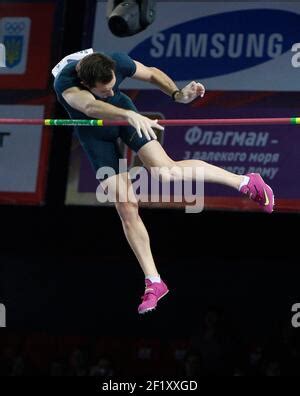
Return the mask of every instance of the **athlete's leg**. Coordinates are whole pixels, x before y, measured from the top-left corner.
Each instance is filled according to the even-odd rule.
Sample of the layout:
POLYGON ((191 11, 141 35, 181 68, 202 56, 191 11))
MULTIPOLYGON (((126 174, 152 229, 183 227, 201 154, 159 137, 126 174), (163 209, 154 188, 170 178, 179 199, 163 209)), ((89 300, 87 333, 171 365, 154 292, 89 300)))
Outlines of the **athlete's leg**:
POLYGON ((110 199, 118 202, 115 202, 115 206, 121 219, 124 232, 128 242, 132 249, 146 277, 151 276, 159 277, 159 275, 156 268, 151 250, 149 236, 145 226, 139 214, 139 210, 138 203, 134 194, 131 182, 128 177, 128 173, 123 173, 111 177, 102 182, 101 185, 110 195, 110 199))
MULTIPOLYGON (((160 144, 156 141, 151 141, 140 148, 138 152, 139 157, 147 169, 153 168, 159 168, 163 167, 163 172, 159 171, 159 175, 166 180, 185 180, 197 178, 197 168, 203 168, 204 172, 204 181, 222 184, 233 188, 248 196, 252 200, 258 204, 265 213, 272 213, 274 209, 274 194, 270 186, 267 185, 259 174, 255 173, 247 174, 246 177, 242 175, 237 175, 215 166, 199 160, 173 161, 166 153, 160 144), (193 172, 182 172, 187 167, 193 172)), ((201 172, 199 177, 203 177, 201 172)))
MULTIPOLYGON (((243 180, 244 176, 233 174, 223 169, 199 160, 195 160, 175 161, 170 158, 158 141, 152 141, 145 145, 138 151, 138 155, 146 168, 149 169, 155 167, 159 168, 164 167, 170 170, 170 177, 176 179, 178 172, 176 174, 176 168, 182 169, 188 167, 196 171, 197 168, 203 168, 205 180, 203 181, 226 185, 233 188, 238 189, 243 180)), ((179 172, 180 175, 185 175, 181 172, 179 172)))
POLYGON ((108 178, 100 183, 102 187, 108 191, 110 195, 109 200, 114 203, 122 221, 123 228, 127 239, 139 262, 142 269, 146 276, 158 276, 150 247, 149 237, 146 229, 138 213, 138 204, 130 181, 127 173, 119 173, 119 160, 121 157, 118 146, 115 140, 120 132, 114 128, 94 128, 86 128, 82 131, 78 129, 78 136, 83 148, 86 152, 93 168, 97 174, 100 169, 107 168, 111 168, 116 175, 108 178), (107 141, 103 138, 112 139, 107 141))

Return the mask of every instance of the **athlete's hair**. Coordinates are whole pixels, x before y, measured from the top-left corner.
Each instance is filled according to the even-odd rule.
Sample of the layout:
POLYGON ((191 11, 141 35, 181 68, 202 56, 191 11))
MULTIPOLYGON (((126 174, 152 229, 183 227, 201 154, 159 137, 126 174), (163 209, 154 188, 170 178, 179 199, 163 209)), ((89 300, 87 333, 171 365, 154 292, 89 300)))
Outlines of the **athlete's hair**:
POLYGON ((115 70, 115 61, 109 57, 99 53, 94 53, 87 56, 80 61, 78 68, 78 75, 82 82, 86 85, 91 88, 95 87, 97 82, 105 84, 109 83, 113 78, 113 73, 115 70))

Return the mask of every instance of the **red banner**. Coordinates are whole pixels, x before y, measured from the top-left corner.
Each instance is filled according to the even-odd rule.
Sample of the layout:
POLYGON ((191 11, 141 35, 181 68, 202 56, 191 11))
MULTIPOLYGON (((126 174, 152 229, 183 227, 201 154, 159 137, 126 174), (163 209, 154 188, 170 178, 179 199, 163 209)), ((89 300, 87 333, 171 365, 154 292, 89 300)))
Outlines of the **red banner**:
MULTIPOLYGON (((40 204, 44 202, 45 189, 46 185, 50 143, 51 129, 46 127, 38 126, 29 126, 12 125, 8 126, 0 126, 0 154, 1 158, 0 179, 0 203, 15 204, 40 204)), ((53 99, 52 96, 45 98, 41 98, 37 100, 25 102, 21 104, 7 105, 0 105, 0 117, 5 116, 7 114, 17 117, 23 117, 38 116, 47 118, 51 116, 53 99)))
POLYGON ((54 26, 54 17, 55 3, 4 3, 0 4, 0 23, 1 27, 0 42, 4 44, 6 49, 6 68, 0 68, 0 85, 1 89, 9 89, 13 90, 28 89, 46 89, 48 85, 52 44, 51 40, 54 26))

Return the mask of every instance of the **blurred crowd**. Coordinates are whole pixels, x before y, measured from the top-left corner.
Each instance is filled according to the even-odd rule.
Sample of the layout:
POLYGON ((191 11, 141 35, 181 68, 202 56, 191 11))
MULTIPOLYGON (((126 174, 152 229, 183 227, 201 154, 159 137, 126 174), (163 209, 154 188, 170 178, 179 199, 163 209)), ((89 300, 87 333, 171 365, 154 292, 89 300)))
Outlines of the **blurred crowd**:
POLYGON ((11 334, 6 330, 0 333, 0 376, 94 376, 106 378, 141 376, 184 378, 194 379, 203 376, 298 376, 300 364, 300 350, 299 337, 296 329, 280 327, 271 336, 259 338, 257 337, 249 338, 237 331, 225 321, 222 313, 216 309, 210 309, 204 316, 200 326, 193 336, 185 336, 178 338, 153 338, 105 336, 73 336, 51 335, 44 333, 25 334, 21 335, 11 334))

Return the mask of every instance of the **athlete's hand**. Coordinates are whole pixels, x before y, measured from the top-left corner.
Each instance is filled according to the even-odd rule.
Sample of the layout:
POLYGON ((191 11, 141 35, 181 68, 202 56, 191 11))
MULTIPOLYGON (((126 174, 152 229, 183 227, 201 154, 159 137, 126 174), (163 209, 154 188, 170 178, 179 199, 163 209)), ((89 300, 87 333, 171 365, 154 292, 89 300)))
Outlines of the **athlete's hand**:
POLYGON ((164 127, 158 124, 158 120, 152 120, 136 112, 130 110, 126 112, 127 120, 136 130, 140 138, 144 135, 149 141, 152 139, 157 139, 157 137, 153 129, 153 128, 158 129, 162 131, 164 130, 164 127))
POLYGON ((204 97, 205 93, 205 87, 200 83, 193 81, 186 86, 182 89, 180 91, 177 95, 176 98, 176 102, 180 103, 187 104, 193 101, 198 97, 204 97))

